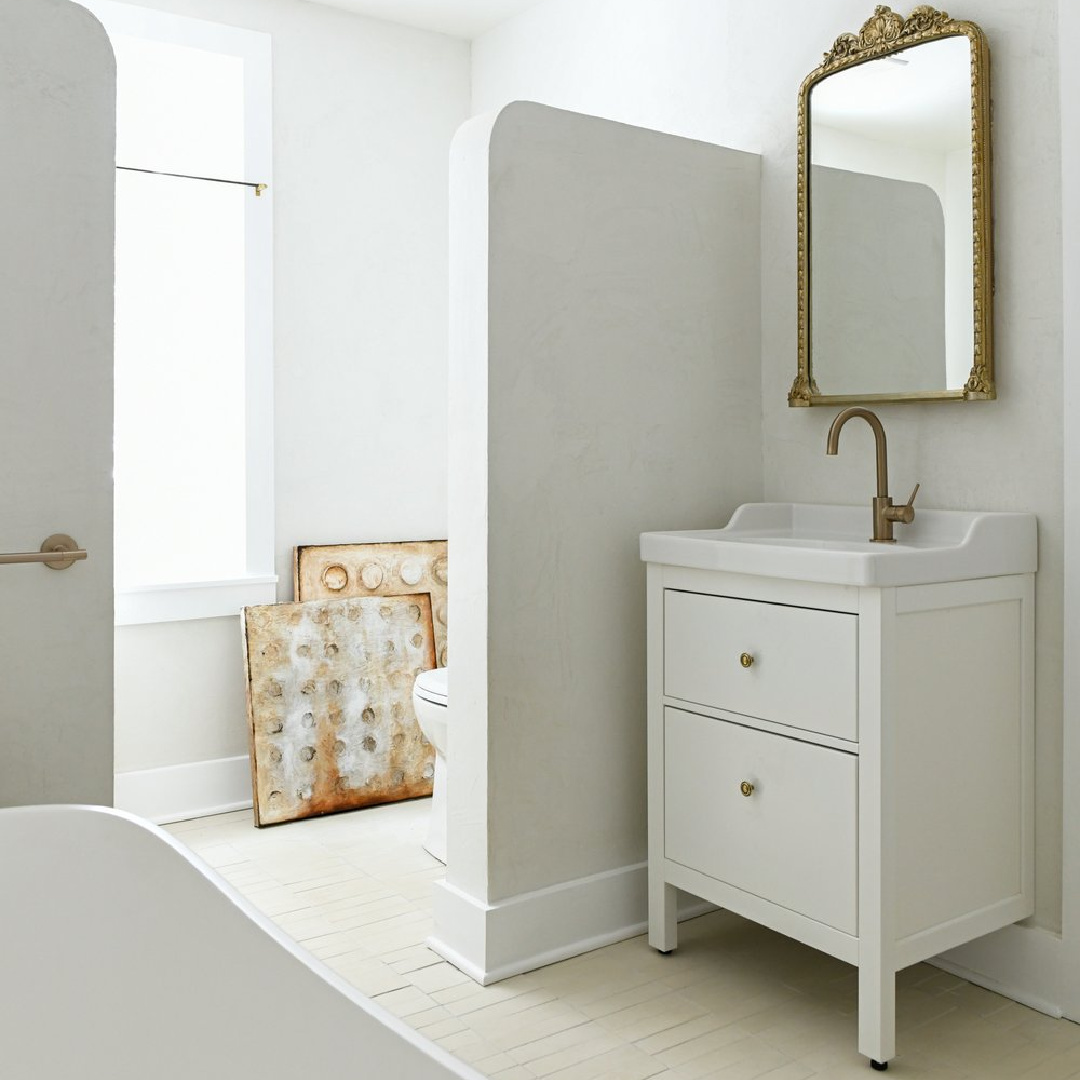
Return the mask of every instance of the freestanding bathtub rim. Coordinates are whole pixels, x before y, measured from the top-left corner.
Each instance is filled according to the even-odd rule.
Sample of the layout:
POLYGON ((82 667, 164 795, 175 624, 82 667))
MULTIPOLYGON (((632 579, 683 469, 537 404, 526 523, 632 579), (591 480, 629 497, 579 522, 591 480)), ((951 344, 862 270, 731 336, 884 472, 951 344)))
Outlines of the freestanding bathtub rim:
MULTIPOLYGON (((20 806, 0 809, 0 860, 5 866, 5 896, 0 897, 0 914, 6 905, 15 912, 33 911, 33 896, 18 906, 17 894, 21 884, 9 871, 21 869, 18 847, 24 834, 34 847, 25 846, 23 861, 36 861, 39 866, 48 867, 47 850, 49 838, 87 831, 114 846, 126 842, 131 849, 119 863, 131 863, 134 870, 139 848, 149 838, 170 848, 187 866, 198 873, 213 890, 227 900, 271 942, 358 1009, 431 1061, 431 1077, 453 1076, 465 1080, 483 1080, 482 1076, 355 988, 291 938, 207 864, 163 829, 130 813, 103 806, 74 804, 20 806)), ((202 898, 213 907, 219 907, 207 893, 202 898)), ((142 887, 153 887, 144 876, 141 880, 142 887)), ((4 933, 4 920, 0 917, 0 939, 4 933)), ((301 978, 302 988, 306 993, 310 986, 301 978)), ((0 969, 0 988, 5 980, 4 971, 0 969)), ((64 868, 56 867, 56 875, 61 878, 64 868)), ((32 892, 31 883, 25 883, 25 892, 32 892)), ((164 927, 167 933, 175 932, 175 927, 164 927)), ((110 859, 103 858, 103 873, 110 859)), ((77 903, 80 897, 72 895, 72 903, 77 903)))

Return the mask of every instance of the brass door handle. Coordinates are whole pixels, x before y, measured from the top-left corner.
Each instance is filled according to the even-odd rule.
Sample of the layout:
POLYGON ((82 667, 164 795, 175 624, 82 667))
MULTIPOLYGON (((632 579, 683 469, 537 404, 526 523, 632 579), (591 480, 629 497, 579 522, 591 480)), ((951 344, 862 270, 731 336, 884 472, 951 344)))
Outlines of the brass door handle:
POLYGON ((86 560, 87 552, 79 547, 76 541, 65 534, 53 534, 44 540, 38 552, 21 552, 0 554, 0 565, 7 565, 31 563, 41 563, 49 568, 59 570, 65 569, 73 565, 75 561, 86 560))
POLYGON ((753 783, 744 780, 740 785, 740 792, 745 797, 751 797, 755 789, 755 788, 753 783))
POLYGON ((754 663, 754 658, 752 654, 743 651, 740 656, 739 660, 742 667, 746 669, 750 668, 754 663))

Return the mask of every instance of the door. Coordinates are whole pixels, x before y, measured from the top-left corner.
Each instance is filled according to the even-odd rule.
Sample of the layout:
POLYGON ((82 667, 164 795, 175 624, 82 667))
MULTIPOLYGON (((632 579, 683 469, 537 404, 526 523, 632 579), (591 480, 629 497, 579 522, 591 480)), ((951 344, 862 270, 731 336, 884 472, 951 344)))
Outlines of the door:
POLYGON ((112 802, 112 349, 115 92, 114 62, 105 32, 86 10, 67 0, 5 0, 0 6, 0 553, 36 551, 50 534, 69 533, 89 557, 60 571, 37 564, 0 564, 0 805, 51 802, 112 802))

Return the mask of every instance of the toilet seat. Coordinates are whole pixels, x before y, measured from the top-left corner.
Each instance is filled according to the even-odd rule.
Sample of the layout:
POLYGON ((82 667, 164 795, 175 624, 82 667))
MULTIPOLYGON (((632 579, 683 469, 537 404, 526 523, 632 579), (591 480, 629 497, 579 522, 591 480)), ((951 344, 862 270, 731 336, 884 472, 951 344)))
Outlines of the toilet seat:
POLYGON ((416 696, 429 703, 438 706, 446 707, 448 698, 448 668, 436 668, 421 673, 417 676, 414 686, 414 692, 416 696))

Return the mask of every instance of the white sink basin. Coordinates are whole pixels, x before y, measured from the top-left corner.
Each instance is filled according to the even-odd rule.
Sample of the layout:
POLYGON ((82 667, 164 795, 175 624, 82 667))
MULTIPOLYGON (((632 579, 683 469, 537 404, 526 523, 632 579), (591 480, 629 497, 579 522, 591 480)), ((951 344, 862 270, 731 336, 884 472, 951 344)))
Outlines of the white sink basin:
POLYGON ((1037 568, 1037 531, 1035 515, 1026 513, 927 510, 917 508, 914 524, 895 526, 896 543, 871 543, 872 517, 869 499, 865 505, 847 506, 780 503, 744 504, 737 509, 725 529, 642 533, 640 539, 640 557, 645 561, 691 568, 859 586, 900 586, 1034 572, 1037 568))

